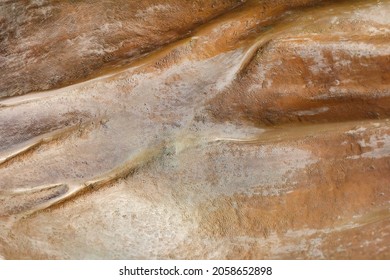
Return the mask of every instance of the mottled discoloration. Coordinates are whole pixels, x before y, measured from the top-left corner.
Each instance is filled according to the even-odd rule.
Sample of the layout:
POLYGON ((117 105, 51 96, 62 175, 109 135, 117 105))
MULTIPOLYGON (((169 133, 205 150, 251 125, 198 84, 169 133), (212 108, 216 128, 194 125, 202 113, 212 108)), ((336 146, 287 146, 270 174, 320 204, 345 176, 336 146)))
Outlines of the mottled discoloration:
POLYGON ((20 1, 0 2, 0 75, 0 96, 8 97, 0 100, 0 259, 198 259, 358 259, 365 258, 388 259, 390 242, 389 220, 390 184, 390 75, 389 22, 385 12, 390 10, 389 1, 174 1, 102 1, 92 5, 90 1, 20 1))

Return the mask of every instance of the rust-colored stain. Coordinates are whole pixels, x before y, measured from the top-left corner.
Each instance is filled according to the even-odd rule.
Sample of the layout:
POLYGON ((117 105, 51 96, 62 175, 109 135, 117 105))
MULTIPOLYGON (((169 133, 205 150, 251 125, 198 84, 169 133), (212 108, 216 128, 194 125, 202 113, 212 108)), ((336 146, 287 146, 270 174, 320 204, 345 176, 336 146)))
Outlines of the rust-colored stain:
POLYGON ((165 1, 153 0, 87 1, 22 0, 0 2, 0 259, 390 259, 390 4, 389 0, 333 1, 310 0, 276 1, 235 0, 165 1))

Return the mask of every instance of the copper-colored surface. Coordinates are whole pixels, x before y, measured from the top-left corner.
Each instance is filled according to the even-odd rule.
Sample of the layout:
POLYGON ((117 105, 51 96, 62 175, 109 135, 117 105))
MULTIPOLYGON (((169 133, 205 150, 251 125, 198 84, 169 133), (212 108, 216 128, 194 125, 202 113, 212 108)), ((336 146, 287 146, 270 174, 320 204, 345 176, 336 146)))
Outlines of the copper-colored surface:
POLYGON ((364 1, 207 1, 90 1, 20 0, 0 2, 0 250, 0 258, 11 259, 365 259, 390 259, 390 45, 390 0, 364 1))

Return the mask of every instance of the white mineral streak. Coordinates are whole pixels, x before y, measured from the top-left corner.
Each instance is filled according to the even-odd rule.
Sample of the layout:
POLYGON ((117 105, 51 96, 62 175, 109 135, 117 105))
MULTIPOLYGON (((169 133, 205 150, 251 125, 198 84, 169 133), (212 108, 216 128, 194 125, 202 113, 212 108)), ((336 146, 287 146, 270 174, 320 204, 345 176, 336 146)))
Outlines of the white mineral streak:
POLYGON ((293 113, 299 116, 311 116, 323 113, 328 111, 330 109, 327 107, 320 107, 322 108, 317 108, 312 110, 298 111, 297 111, 293 113))

